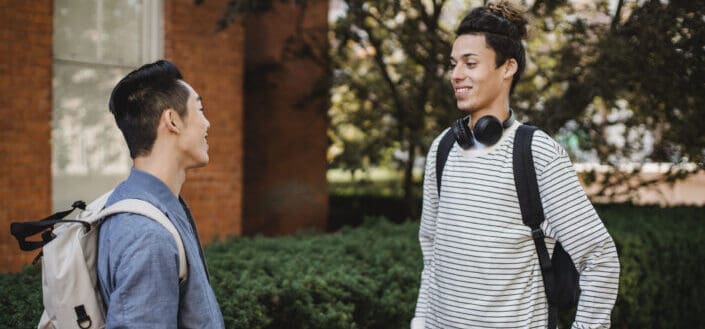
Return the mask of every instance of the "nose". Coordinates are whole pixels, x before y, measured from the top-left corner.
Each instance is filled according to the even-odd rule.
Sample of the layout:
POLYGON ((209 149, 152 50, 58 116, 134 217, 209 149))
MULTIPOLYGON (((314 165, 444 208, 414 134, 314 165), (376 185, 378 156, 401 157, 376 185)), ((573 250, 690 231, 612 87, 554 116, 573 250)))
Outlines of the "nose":
POLYGON ((465 77, 465 75, 463 71, 462 66, 461 64, 454 65, 456 66, 452 68, 451 73, 451 80, 454 81, 460 81, 464 79, 465 77))

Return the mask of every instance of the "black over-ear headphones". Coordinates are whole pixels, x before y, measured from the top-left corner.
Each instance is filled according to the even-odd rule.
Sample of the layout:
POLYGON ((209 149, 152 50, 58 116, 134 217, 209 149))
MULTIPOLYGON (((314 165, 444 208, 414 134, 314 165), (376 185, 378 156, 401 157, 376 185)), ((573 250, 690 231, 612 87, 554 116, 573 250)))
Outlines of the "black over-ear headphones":
POLYGON ((482 117, 475 123, 474 127, 471 131, 468 124, 469 120, 469 116, 457 120, 452 124, 451 128, 455 137, 456 142, 464 149, 470 149, 475 143, 475 139, 481 143, 488 146, 494 145, 502 136, 503 130, 511 126, 514 122, 514 117, 513 112, 510 108, 509 113, 509 118, 503 122, 500 123, 499 119, 491 115, 487 115, 482 117))

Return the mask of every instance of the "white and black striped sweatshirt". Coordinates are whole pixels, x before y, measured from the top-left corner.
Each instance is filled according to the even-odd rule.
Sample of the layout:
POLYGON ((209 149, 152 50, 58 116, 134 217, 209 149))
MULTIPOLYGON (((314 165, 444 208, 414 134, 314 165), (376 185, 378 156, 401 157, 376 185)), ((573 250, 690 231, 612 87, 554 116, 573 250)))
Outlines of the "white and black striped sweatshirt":
MULTIPOLYGON (((419 234, 424 266, 412 329, 423 328, 546 328, 548 310, 538 258, 529 228, 523 224, 514 181, 512 160, 514 135, 520 123, 515 122, 494 146, 480 150, 464 151, 455 143, 443 170, 440 199, 436 188, 436 153, 442 134, 433 142, 426 159, 422 217, 419 234)), ((541 199, 546 219, 541 225, 547 237, 546 242, 550 255, 557 239, 571 256, 580 274, 581 295, 573 328, 610 328, 610 314, 618 292, 619 262, 614 243, 580 185, 569 158, 563 148, 545 133, 537 130, 533 138, 532 149, 541 199)))

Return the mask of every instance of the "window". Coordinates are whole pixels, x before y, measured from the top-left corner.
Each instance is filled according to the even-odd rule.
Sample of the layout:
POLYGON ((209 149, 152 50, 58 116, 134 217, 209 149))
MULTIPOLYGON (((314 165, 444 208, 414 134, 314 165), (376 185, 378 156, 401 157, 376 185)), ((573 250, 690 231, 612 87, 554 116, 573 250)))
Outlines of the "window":
POLYGON ((131 0, 121 1, 99 0, 54 0, 54 7, 52 151, 52 202, 54 210, 66 209, 75 200, 91 200, 108 190, 128 175, 131 163, 127 147, 108 110, 108 101, 111 90, 121 77, 142 64, 156 60, 163 56, 163 0, 131 0))

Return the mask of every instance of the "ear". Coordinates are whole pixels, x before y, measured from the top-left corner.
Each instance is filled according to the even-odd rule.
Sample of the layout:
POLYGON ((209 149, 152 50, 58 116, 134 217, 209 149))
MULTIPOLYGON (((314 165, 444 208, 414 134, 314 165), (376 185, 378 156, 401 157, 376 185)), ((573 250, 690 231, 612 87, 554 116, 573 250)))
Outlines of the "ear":
POLYGON ((504 76, 502 76, 506 79, 513 79, 514 76, 518 69, 518 64, 515 58, 510 58, 505 61, 504 66, 504 76))
POLYGON ((174 133, 179 133, 181 129, 182 125, 181 118, 175 110, 171 109, 167 109, 162 112, 160 119, 162 124, 166 127, 167 131, 174 133))

